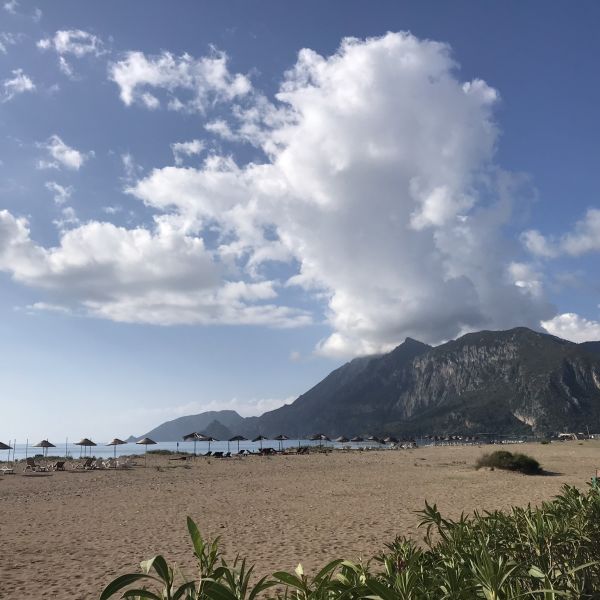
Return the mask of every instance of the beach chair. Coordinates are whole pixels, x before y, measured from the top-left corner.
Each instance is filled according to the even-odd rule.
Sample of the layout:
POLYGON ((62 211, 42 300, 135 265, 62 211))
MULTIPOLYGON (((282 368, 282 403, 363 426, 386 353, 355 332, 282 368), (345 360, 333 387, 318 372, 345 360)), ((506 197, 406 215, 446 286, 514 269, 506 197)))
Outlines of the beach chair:
POLYGON ((231 452, 227 452, 224 454, 224 458, 230 458, 231 456, 231 452))
POLYGON ((224 454, 222 451, 215 451, 213 454, 213 458, 223 458, 224 454))
POLYGON ((92 464, 94 460, 93 458, 85 458, 83 462, 82 463, 78 463, 75 468, 78 469, 83 469, 88 470, 93 468, 92 464))
POLYGON ((104 466, 103 460, 100 458, 98 458, 94 460, 91 467, 93 469, 102 469, 106 468, 104 466))
POLYGON ((104 463, 105 468, 109 469, 112 468, 117 468, 117 462, 115 458, 108 458, 104 463))
POLYGON ((65 471, 65 461, 57 461, 52 465, 51 470, 56 471, 65 471))
POLYGON ((24 471, 24 472, 30 470, 36 472, 44 472, 48 470, 47 467, 41 465, 35 462, 35 460, 33 457, 30 457, 26 458, 26 465, 24 471))
POLYGON ((203 456, 208 457, 212 456, 213 454, 213 452, 212 451, 208 451, 208 452, 203 455, 203 456))
POLYGON ((15 474, 14 469, 13 467, 3 466, 5 467, 0 468, 0 471, 2 471, 2 474, 5 475, 11 474, 15 474))

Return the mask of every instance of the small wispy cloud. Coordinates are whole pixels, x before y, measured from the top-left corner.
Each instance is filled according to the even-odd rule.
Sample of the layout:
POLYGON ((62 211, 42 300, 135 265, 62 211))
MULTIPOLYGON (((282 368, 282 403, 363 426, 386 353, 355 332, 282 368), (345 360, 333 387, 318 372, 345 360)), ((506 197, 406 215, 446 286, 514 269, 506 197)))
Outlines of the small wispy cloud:
POLYGON ((12 71, 13 78, 6 78, 2 83, 3 92, 2 101, 5 102, 12 100, 16 96, 27 92, 31 92, 35 90, 36 86, 30 77, 24 73, 22 69, 19 68, 12 71))

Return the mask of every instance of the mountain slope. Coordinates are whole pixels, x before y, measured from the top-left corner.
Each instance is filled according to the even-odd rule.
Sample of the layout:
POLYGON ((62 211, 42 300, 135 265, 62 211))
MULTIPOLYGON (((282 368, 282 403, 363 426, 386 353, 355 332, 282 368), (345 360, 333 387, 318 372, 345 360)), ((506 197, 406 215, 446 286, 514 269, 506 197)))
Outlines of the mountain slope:
POLYGON ((389 354, 358 358, 337 369, 291 404, 259 416, 244 419, 232 411, 221 411, 181 418, 161 426, 147 435, 157 440, 176 439, 191 431, 201 431, 216 419, 230 431, 250 438, 259 433, 270 436, 284 433, 293 438, 321 432, 331 436, 364 434, 409 436, 451 433, 544 433, 562 431, 600 431, 600 341, 577 344, 525 328, 518 328, 506 331, 483 331, 469 334, 434 348, 409 338, 389 354))
POLYGON ((410 339, 387 355, 362 359, 357 368, 351 363, 334 372, 291 405, 266 414, 257 420, 262 433, 273 434, 280 431, 321 431, 332 435, 373 433, 377 434, 416 435, 430 433, 542 433, 570 429, 585 430, 586 425, 600 431, 600 356, 594 355, 595 345, 581 346, 550 335, 535 332, 526 328, 518 328, 506 331, 484 331, 470 334, 434 348, 410 339))
POLYGON ((200 432, 204 431, 216 421, 220 426, 230 430, 236 430, 241 427, 244 420, 236 411, 228 410, 221 411, 210 411, 194 415, 180 417, 164 423, 148 432, 144 435, 158 442, 167 441, 176 441, 181 440, 183 436, 192 432, 200 432))

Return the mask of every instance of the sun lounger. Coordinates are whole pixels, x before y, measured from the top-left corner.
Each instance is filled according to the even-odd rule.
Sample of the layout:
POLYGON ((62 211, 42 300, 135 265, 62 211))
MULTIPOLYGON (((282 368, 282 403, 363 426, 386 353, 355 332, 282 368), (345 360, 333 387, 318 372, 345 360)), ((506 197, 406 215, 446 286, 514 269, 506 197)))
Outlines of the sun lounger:
POLYGON ((26 459, 26 466, 24 470, 24 472, 30 470, 36 472, 45 472, 48 470, 46 466, 41 465, 35 462, 35 459, 32 457, 30 457, 26 459))
POLYGON ((208 457, 212 456, 213 454, 213 452, 212 451, 208 451, 208 452, 203 455, 203 456, 208 457))
POLYGON ((57 461, 52 465, 51 470, 58 471, 65 471, 65 461, 57 461))
POLYGON ((93 468, 91 463, 95 462, 93 458, 87 458, 81 463, 77 464, 75 468, 78 469, 83 469, 88 470, 93 468))
POLYGON ((224 453, 220 451, 215 451, 213 454, 213 458, 222 458, 224 457, 224 453))
POLYGON ((4 475, 12 474, 15 474, 14 469, 15 468, 6 466, 1 468, 0 469, 4 475))

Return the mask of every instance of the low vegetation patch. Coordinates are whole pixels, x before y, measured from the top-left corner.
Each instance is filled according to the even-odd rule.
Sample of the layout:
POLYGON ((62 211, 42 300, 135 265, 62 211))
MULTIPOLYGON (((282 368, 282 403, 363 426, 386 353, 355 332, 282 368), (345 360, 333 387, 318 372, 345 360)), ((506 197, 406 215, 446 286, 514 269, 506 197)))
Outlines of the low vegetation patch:
POLYGON ((280 571, 257 581, 246 561, 238 558, 229 564, 219 553, 218 538, 211 542, 204 540, 194 522, 188 518, 188 528, 198 565, 197 578, 186 579, 160 555, 141 563, 142 572, 122 575, 110 583, 100 595, 100 600, 115 598, 166 600, 253 600, 264 597, 291 600, 473 600, 478 598, 490 600, 514 600, 524 598, 546 600, 573 599, 599 599, 600 581, 600 493, 591 487, 587 493, 565 485, 559 497, 538 507, 513 508, 508 512, 475 513, 455 521, 443 518, 436 506, 424 505, 420 525, 425 531, 424 546, 419 546, 412 540, 403 537, 386 546, 386 551, 363 564, 337 558, 326 565, 313 577, 306 575, 300 564, 293 573, 280 571))
POLYGON ((520 453, 513 453, 506 451, 495 451, 484 455, 477 460, 476 465, 477 469, 484 467, 515 471, 525 474, 531 475, 542 474, 543 470, 537 460, 527 455, 520 453))

